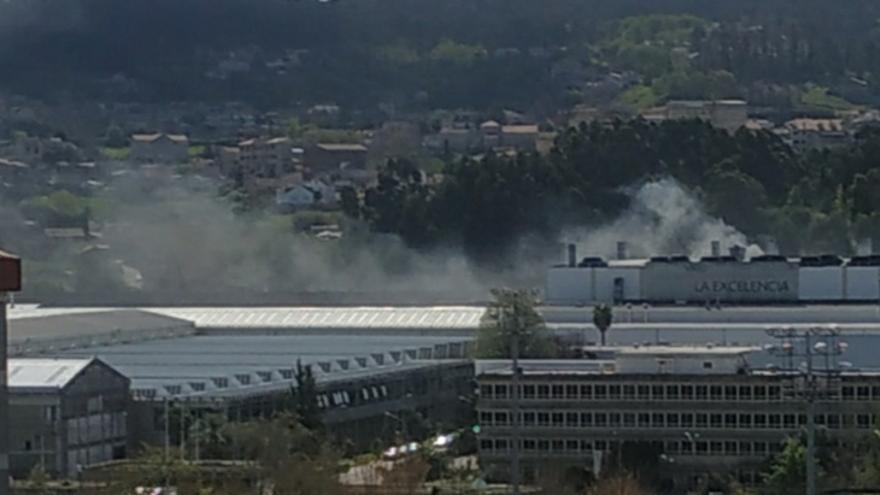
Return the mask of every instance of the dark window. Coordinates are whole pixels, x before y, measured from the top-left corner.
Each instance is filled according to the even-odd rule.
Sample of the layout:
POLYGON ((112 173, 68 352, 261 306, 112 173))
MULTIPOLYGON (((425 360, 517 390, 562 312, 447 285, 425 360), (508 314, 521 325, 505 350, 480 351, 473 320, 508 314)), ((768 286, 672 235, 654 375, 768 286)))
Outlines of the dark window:
POLYGON ((768 419, 769 427, 772 429, 777 429, 781 428, 781 424, 782 424, 781 418, 779 414, 770 414, 768 415, 768 419))
POLYGON ((767 427, 767 415, 765 414, 759 413, 754 415, 754 427, 760 429, 767 427))
POLYGON ((550 414, 546 412, 541 412, 537 413, 537 418, 538 426, 549 426, 550 424, 550 414))
POLYGON ((552 447, 552 451, 559 452, 563 452, 565 449, 565 444, 564 440, 559 439, 561 440, 552 440, 551 447, 552 447))
POLYGON ((623 398, 626 399, 631 400, 636 398, 636 387, 633 385, 623 385, 623 398))
POLYGON ((708 397, 708 386, 704 385, 698 385, 695 387, 696 393, 696 399, 699 400, 706 400, 708 397))
POLYGON ((641 427, 650 427, 651 425, 651 421, 650 414, 646 413, 639 413, 638 416, 638 426, 641 427))
POLYGON ((593 389, 592 385, 581 385, 580 388, 580 393, 581 399, 591 399, 593 396, 593 389))
POLYGON ((713 428, 721 428, 723 425, 723 415, 718 413, 714 413, 710 415, 710 426, 713 428))
POLYGON ((711 400, 723 400, 723 387, 719 385, 712 385, 710 388, 710 396, 711 400))
POLYGON ((739 389, 739 400, 751 400, 752 396, 752 390, 751 386, 744 385, 746 386, 740 386, 739 389))
POLYGON ((495 397, 498 399, 508 399, 508 385, 495 385, 494 389, 495 397))
POLYGON ((635 427, 636 425, 636 415, 633 413, 624 413, 623 416, 623 426, 626 427, 635 427))
POLYGON ((522 398, 525 400, 531 400, 535 399, 536 395, 536 387, 533 385, 523 385, 522 388, 522 398))
POLYGON ((490 385, 482 385, 480 388, 480 393, 481 397, 488 399, 494 398, 493 397, 493 387, 490 385))
POLYGON ((767 400, 767 387, 763 385, 758 385, 754 387, 754 399, 760 401, 767 400))
POLYGON ((736 455, 737 453, 737 442, 733 441, 728 441, 724 442, 724 451, 726 455, 736 455))
POLYGON ((836 414, 828 414, 827 417, 827 425, 829 429, 839 429, 841 425, 841 420, 840 415, 836 414))
POLYGON ((566 427, 579 427, 579 414, 575 412, 566 413, 566 427))
POLYGON ((494 446, 493 441, 490 439, 481 439, 480 444, 480 449, 485 451, 488 450, 493 450, 494 446))
POLYGON ((593 417, 592 413, 587 412, 585 413, 581 413, 580 416, 580 423, 581 427, 592 427, 593 425, 593 417))
POLYGON ((724 448, 723 442, 719 441, 711 441, 710 444, 710 450, 711 454, 716 455, 724 454, 723 453, 723 446, 724 448))
POLYGON ((551 422, 553 427, 557 428, 562 427, 565 425, 564 420, 564 413, 554 413, 556 412, 552 413, 551 422))
POLYGON ((843 400, 853 400, 853 399, 855 395, 855 387, 851 386, 843 386, 842 389, 842 396, 843 400))
POLYGON ((583 451, 590 451, 593 449, 593 445, 592 441, 588 440, 580 440, 580 450, 583 451))
POLYGON ((782 390, 780 386, 768 386, 768 396, 769 400, 773 401, 777 401, 782 400, 782 390))
POLYGON ((870 414, 856 414, 856 426, 861 429, 866 429, 870 428, 871 424, 871 418, 870 414))
POLYGON ((663 413, 654 413, 651 415, 651 419, 653 427, 657 428, 659 427, 663 427, 665 423, 665 417, 663 413))
POLYGON ((480 424, 487 425, 491 425, 493 416, 491 412, 486 412, 484 411, 479 413, 479 420, 480 424))
POLYGON ((530 451, 531 451, 535 450, 536 444, 535 445, 535 440, 530 439, 526 439, 522 441, 523 446, 523 450, 530 451))
POLYGON ((696 413, 695 418, 696 416, 696 427, 699 428, 706 428, 708 425, 708 414, 704 413, 696 413))
POLYGON ((565 450, 568 451, 575 452, 579 450, 579 444, 578 440, 566 440, 566 445, 565 450))
POLYGON ((566 385, 566 393, 567 399, 572 400, 577 400, 578 398, 578 386, 576 385, 566 385))
POLYGON ((652 397, 651 399, 656 401, 660 400, 664 400, 664 387, 661 385, 655 385, 651 387, 652 397))
POLYGON ((505 451, 508 450, 508 441, 505 439, 496 439, 495 442, 495 450, 501 451, 505 451))
POLYGON ((666 396, 667 400, 678 400, 680 395, 679 392, 679 385, 666 385, 666 396))
POLYGON ((494 416, 494 421, 495 425, 502 426, 506 426, 508 423, 508 412, 496 412, 494 416))
POLYGON ((540 451, 546 452, 550 450, 550 442, 549 440, 545 440, 539 439, 537 442, 537 450, 540 451))
POLYGON ((607 397, 607 386, 603 385, 595 385, 594 388, 594 397, 597 399, 606 399, 607 397))
POLYGON ((706 369, 712 369, 713 367, 713 363, 710 361, 704 361, 703 364, 703 368, 706 369))
POLYGON ((693 427, 694 423, 694 417, 693 413, 681 413, 681 427, 686 428, 693 427))
POLYGON ((737 387, 735 386, 725 386, 725 400, 732 401, 736 401, 737 399, 737 387))
POLYGON ((607 426, 607 414, 605 413, 600 413, 598 412, 594 414, 594 416, 595 426, 599 427, 603 427, 607 426))
POLYGON ((694 389, 692 385, 681 385, 681 398, 684 400, 694 400, 694 389))
POLYGON ((783 424, 786 429, 791 429, 797 427, 796 416, 795 414, 783 414, 783 424))
POLYGON ((725 428, 736 428, 737 426, 737 416, 736 414, 728 413, 729 414, 725 414, 724 425, 725 428))
POLYGON ((646 385, 637 385, 637 395, 639 400, 650 400, 650 387, 646 385))
POLYGON ((857 399, 861 401, 865 401, 870 400, 870 387, 866 386, 858 386, 857 391, 857 399))
POLYGON ((754 442, 753 445, 753 452, 757 455, 765 455, 768 453, 768 449, 767 444, 766 442, 754 442))
POLYGON ((538 399, 548 399, 550 396, 550 386, 548 385, 538 385, 537 388, 537 393, 538 399))
POLYGON ((752 443, 747 441, 740 441, 739 444, 739 454, 742 455, 750 455, 752 451, 752 443))
POLYGON ((562 385, 553 385, 552 388, 552 398, 555 399, 565 399, 565 387, 562 385))
POLYGON ((620 400, 621 396, 621 386, 619 385, 610 385, 609 388, 609 399, 614 400, 620 400))
POLYGON ((679 426, 679 415, 676 413, 666 413, 666 426, 670 428, 675 428, 679 426))
POLYGON ((609 426, 614 427, 619 427, 621 423, 621 414, 616 412, 613 412, 608 414, 609 420, 609 426))
POLYGON ((526 412, 524 413, 523 414, 523 420, 522 422, 524 426, 535 426, 536 424, 536 414, 533 412, 526 412))

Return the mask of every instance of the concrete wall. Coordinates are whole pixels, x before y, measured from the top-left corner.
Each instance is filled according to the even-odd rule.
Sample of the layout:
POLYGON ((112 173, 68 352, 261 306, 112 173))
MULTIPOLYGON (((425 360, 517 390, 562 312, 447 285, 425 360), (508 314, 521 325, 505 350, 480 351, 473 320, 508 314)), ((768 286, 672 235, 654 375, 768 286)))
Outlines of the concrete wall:
POLYGON ((880 300, 880 267, 868 266, 854 266, 845 268, 846 274, 846 299, 850 301, 875 301, 880 300))
POLYGON ((798 298, 802 301, 838 301, 843 300, 844 288, 844 268, 840 266, 831 266, 827 267, 800 267, 798 272, 799 276, 798 289, 798 298))

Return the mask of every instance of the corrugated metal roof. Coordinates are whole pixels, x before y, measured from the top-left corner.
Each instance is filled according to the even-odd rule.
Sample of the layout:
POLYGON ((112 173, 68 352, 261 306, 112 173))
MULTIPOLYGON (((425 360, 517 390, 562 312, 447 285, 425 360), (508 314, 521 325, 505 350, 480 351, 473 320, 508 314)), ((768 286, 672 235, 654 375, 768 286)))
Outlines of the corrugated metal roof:
POLYGON ((136 397, 152 399, 168 396, 213 398, 234 395, 246 396, 274 389, 288 389, 293 383, 293 374, 297 361, 312 365, 318 382, 342 380, 424 366, 453 353, 463 358, 470 339, 466 337, 343 335, 305 335, 288 333, 280 335, 198 335, 62 351, 54 355, 66 358, 97 357, 131 379, 136 397))
POLYGON ((485 310, 480 307, 450 306, 446 307, 339 307, 333 308, 315 307, 267 308, 154 308, 145 310, 164 315, 191 321, 198 327, 238 327, 319 329, 330 328, 388 329, 474 329, 478 327, 485 310))
POLYGON ((116 336, 146 335, 152 333, 179 333, 194 332, 192 322, 146 311, 132 310, 73 311, 69 312, 49 309, 28 311, 21 313, 13 312, 9 322, 10 355, 18 355, 22 353, 21 348, 37 345, 42 342, 54 342, 58 344, 82 345, 97 340, 106 340, 116 336))
POLYGON ((9 359, 9 386, 14 389, 43 389, 52 390, 64 388, 83 370, 92 363, 93 359, 9 359))

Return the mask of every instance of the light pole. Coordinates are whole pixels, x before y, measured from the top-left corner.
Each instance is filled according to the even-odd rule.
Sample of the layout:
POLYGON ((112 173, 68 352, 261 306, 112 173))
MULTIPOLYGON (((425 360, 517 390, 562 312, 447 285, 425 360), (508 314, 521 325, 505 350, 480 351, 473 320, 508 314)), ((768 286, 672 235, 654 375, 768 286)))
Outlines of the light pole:
POLYGON ((816 495, 817 474, 815 435, 815 405, 818 400, 829 397, 832 390, 831 381, 841 373, 837 361, 832 361, 830 357, 842 354, 847 349, 847 343, 839 341, 840 332, 836 324, 824 327, 812 327, 804 329, 798 329, 790 327, 768 329, 767 333, 782 343, 768 348, 770 353, 784 358, 785 370, 795 378, 799 378, 803 381, 800 387, 792 387, 793 395, 805 401, 806 411, 807 448, 806 457, 806 495, 816 495), (794 357, 804 357, 803 368, 794 366, 794 357), (813 360, 818 357, 823 359, 818 366, 813 360), (819 377, 824 378, 824 382, 820 384, 819 377))
POLYGON ((401 428, 401 433, 403 437, 404 444, 408 438, 407 425, 405 421, 401 417, 394 414, 389 411, 385 411, 383 415, 396 421, 400 424, 401 428))
POLYGON ((21 262, 19 257, 0 251, 0 495, 8 495, 12 492, 9 483, 9 432, 10 428, 9 411, 8 368, 7 301, 10 293, 21 291, 21 262))

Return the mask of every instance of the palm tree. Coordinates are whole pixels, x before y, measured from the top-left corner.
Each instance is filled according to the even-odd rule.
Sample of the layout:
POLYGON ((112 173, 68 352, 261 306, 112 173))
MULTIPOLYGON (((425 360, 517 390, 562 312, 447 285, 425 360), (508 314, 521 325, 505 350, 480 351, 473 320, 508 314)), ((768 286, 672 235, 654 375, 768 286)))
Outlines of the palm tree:
POLYGON ((613 316, 611 307, 605 304, 599 304, 593 308, 593 322, 600 333, 602 346, 606 346, 606 333, 611 326, 613 321, 613 316))

